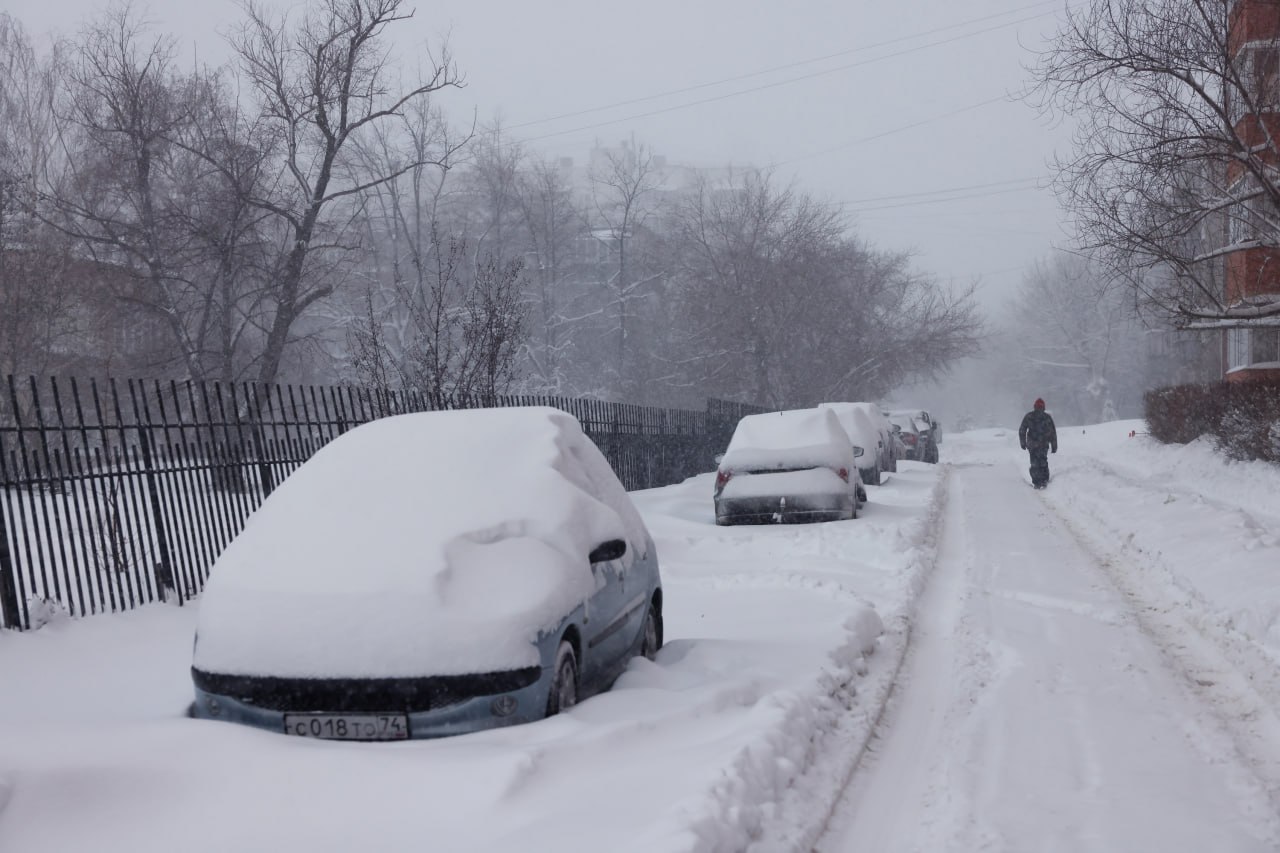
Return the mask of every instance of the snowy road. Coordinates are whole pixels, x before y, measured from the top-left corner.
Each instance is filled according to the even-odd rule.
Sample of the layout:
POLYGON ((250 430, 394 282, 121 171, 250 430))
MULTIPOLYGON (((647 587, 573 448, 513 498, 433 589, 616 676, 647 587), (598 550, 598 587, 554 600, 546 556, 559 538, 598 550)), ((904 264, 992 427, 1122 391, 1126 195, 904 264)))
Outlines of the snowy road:
POLYGON ((658 545, 666 591, 668 643, 655 662, 636 659, 614 688, 549 721, 434 741, 382 745, 315 741, 186 717, 195 608, 161 605, 80 620, 61 619, 27 633, 0 632, 0 850, 4 853, 219 853, 226 850, 325 853, 430 849, 471 851, 701 853, 1068 851, 1075 853, 1248 853, 1280 849, 1280 470, 1264 463, 1228 463, 1206 442, 1167 447, 1131 434, 1140 422, 1063 429, 1050 490, 1033 493, 1015 435, 1000 428, 947 436, 942 466, 904 463, 855 520, 819 525, 715 526, 711 474, 633 495, 658 545))
POLYGON ((1118 590, 1113 567, 1094 557, 1045 494, 1031 491, 1007 456, 954 467, 934 575, 919 602, 904 675, 818 851, 1040 851, 1260 851, 1277 849, 1278 829, 1270 762, 1241 754, 1252 746, 1212 704, 1152 629, 1130 591, 1118 590))

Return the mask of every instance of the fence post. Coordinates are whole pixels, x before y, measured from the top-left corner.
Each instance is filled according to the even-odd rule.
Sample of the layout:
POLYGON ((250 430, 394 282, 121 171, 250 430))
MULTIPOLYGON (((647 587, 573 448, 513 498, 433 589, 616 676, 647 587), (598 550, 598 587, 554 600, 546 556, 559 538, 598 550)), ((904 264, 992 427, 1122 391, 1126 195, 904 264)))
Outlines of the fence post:
POLYGON ((267 457, 267 444, 264 426, 262 422, 262 396, 265 396, 269 407, 270 403, 270 388, 265 384, 261 386, 255 383, 251 386, 253 390, 252 412, 253 424, 253 434, 257 458, 257 467, 263 500, 273 492, 276 486, 275 474, 267 457))
MULTIPOLYGON (((16 585, 15 571, 8 541, 8 532, 4 508, 0 505, 0 614, 3 618, 4 626, 11 629, 19 629, 23 628, 20 611, 16 585)), ((6 488, 8 484, 0 484, 6 488)))
POLYGON ((160 497, 148 426, 138 428, 140 447, 142 453, 150 505, 154 522, 159 560, 155 568, 155 580, 158 594, 161 601, 168 601, 168 590, 177 590, 169 544, 165 528, 165 517, 160 497))

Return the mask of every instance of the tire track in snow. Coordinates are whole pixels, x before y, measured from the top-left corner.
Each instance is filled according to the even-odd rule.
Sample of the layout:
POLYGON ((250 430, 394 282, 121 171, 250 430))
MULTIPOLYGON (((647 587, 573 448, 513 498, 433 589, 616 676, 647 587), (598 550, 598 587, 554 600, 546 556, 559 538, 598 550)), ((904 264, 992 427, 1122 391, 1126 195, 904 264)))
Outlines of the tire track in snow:
POLYGON ((1135 607, 1108 578, 1106 570, 1040 495, 1031 496, 1001 469, 969 470, 953 486, 934 576, 921 602, 901 685, 877 729, 875 745, 855 772, 846 801, 816 850, 915 850, 1038 849, 1045 850, 1194 849, 1271 850, 1278 837, 1275 814, 1247 768, 1219 734, 1221 730, 1165 662, 1163 646, 1144 633, 1135 607))
MULTIPOLYGON (((868 850, 884 850, 901 831, 903 823, 925 824, 931 834, 953 835, 970 829, 953 825, 949 817, 968 811, 954 802, 968 789, 936 782, 937 774, 952 771, 939 765, 936 756, 907 751, 909 762, 883 761, 893 738, 908 735, 922 745, 942 740, 944 730, 959 725, 978 703, 977 692, 990 676, 990 656, 975 637, 964 612, 969 599, 965 581, 972 569, 963 521, 963 485, 958 481, 950 483, 941 512, 934 569, 901 634, 907 644, 866 748, 851 773, 844 791, 813 850, 838 851, 851 820, 867 818, 858 837, 868 850), (951 699, 942 711, 931 703, 911 701, 912 680, 940 673, 949 685, 941 692, 951 699), (926 804, 923 813, 902 814, 899 804, 914 797, 926 804)), ((952 769, 964 773, 963 765, 952 769)))
POLYGON ((1055 506, 1063 525, 1091 557, 1118 592, 1129 602, 1136 623, 1162 653, 1170 669, 1181 677, 1188 691, 1204 706, 1222 729, 1241 761, 1253 770, 1276 811, 1280 815, 1280 717, 1277 713, 1276 672, 1259 649, 1200 629, 1204 623, 1153 584, 1143 582, 1128 540, 1111 545, 1086 532, 1077 521, 1055 506))
MULTIPOLYGON (((1158 493, 1174 495, 1229 513, 1238 515, 1242 521, 1242 526, 1259 533, 1260 537, 1270 536, 1280 525, 1280 519, 1270 515, 1260 516, 1255 508, 1188 489, 1161 477, 1143 477, 1122 471, 1117 467, 1094 457, 1086 456, 1073 460, 1070 470, 1076 471, 1087 467, 1132 487, 1158 493), (1266 518, 1265 523, 1258 519, 1266 518)), ((1276 545, 1274 540, 1266 544, 1276 545)))
MULTIPOLYGON (((830 696, 842 706, 842 712, 813 733, 811 763, 800 769, 757 838, 748 849, 752 853, 809 853, 832 822, 844 792, 870 750, 870 742, 891 702, 890 695, 901 678, 911 638, 911 623, 917 600, 913 595, 906 612, 883 614, 885 630, 874 653, 866 660, 867 670, 857 680, 834 685, 830 696)), ((918 555, 909 568, 906 583, 918 593, 925 588, 935 569, 943 514, 950 503, 951 466, 943 464, 930 496, 928 511, 912 545, 918 555)))

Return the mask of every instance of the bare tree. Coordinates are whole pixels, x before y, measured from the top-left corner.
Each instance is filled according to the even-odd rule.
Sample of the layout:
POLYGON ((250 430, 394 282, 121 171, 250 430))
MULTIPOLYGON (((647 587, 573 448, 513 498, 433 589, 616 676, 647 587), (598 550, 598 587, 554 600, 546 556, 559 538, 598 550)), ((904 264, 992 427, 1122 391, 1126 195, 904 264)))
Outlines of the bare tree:
POLYGON ((97 277, 117 301, 132 307, 166 329, 168 340, 156 349, 157 358, 178 360, 184 373, 200 379, 204 370, 188 319, 192 300, 198 301, 190 276, 189 233, 182 228, 175 208, 189 201, 175 191, 178 164, 170 137, 189 117, 190 83, 173 72, 173 40, 147 35, 147 24, 129 6, 114 6, 92 21, 75 42, 64 45, 65 63, 58 70, 67 82, 63 97, 59 99, 57 137, 64 151, 57 164, 39 176, 42 208, 47 208, 46 221, 74 239, 98 271, 97 277))
POLYGON ((823 400, 864 399, 882 394, 902 380, 943 370, 949 361, 975 352, 981 328, 969 288, 954 294, 910 269, 906 255, 875 252, 852 239, 841 213, 792 187, 777 188, 767 174, 749 173, 722 187, 704 182, 678 213, 669 252, 680 261, 676 280, 680 302, 676 317, 684 339, 672 366, 672 377, 714 394, 779 407, 810 405, 823 400))
POLYGON ((1036 69, 1040 104, 1064 111, 1078 120, 1073 153, 1058 162, 1060 185, 1081 230, 1087 252, 1135 290, 1144 301, 1187 328, 1247 320, 1280 325, 1280 303, 1236 306, 1223 290, 1223 259, 1241 250, 1258 249, 1270 254, 1280 248, 1280 156, 1272 119, 1280 107, 1280 50, 1275 44, 1233 43, 1228 24, 1236 0, 1092 0, 1067 11, 1067 20, 1036 69))
POLYGON ((151 362, 130 366, 162 370, 176 362, 178 372, 195 379, 236 379, 247 369, 260 342, 253 339, 263 297, 270 218, 245 201, 264 186, 265 148, 255 143, 248 121, 218 71, 201 70, 182 75, 175 71, 172 39, 148 35, 148 26, 130 6, 114 6, 93 21, 76 40, 63 45, 65 89, 54 134, 64 148, 59 163, 42 171, 40 186, 47 209, 43 220, 76 241, 86 269, 111 299, 87 299, 84 308, 99 316, 115 316, 118 327, 157 326, 165 340, 141 345, 151 362))
POLYGON ((504 262, 488 254, 476 265, 464 309, 462 331, 467 359, 464 363, 461 383, 466 391, 489 399, 506 390, 516 367, 516 358, 526 335, 521 275, 524 263, 521 258, 504 262))
POLYGON ((535 374, 537 390, 555 394, 564 393, 570 388, 577 332, 581 328, 570 313, 582 296, 572 279, 572 249, 574 241, 582 234, 586 217, 574 202, 571 188, 559 165, 554 162, 536 161, 519 177, 517 188, 521 217, 527 235, 532 263, 529 272, 530 285, 531 327, 525 356, 535 374))
POLYGON ((467 140, 451 134, 441 114, 422 101, 407 108, 405 115, 356 144, 357 169, 366 174, 394 174, 391 179, 364 187, 360 195, 366 252, 364 301, 358 316, 348 322, 352 366, 362 380, 383 387, 410 388, 431 394, 492 395, 505 390, 515 370, 515 356, 523 342, 522 263, 519 259, 500 259, 489 252, 472 248, 465 234, 467 216, 476 206, 464 204, 463 216, 447 210, 451 189, 450 171, 467 140), (415 164, 406 172, 397 163, 415 164))
POLYGON ((79 333, 70 284, 72 257, 69 241, 37 217, 36 176, 44 172, 55 155, 51 101, 56 87, 49 65, 41 62, 20 24, 6 14, 0 14, 0 374, 26 370, 37 373, 51 366, 55 349, 66 348, 79 333))
POLYGON ((349 325, 353 367, 362 381, 382 387, 408 388, 428 394, 488 398, 505 391, 512 378, 524 334, 522 260, 502 261, 488 255, 473 263, 466 240, 445 236, 432 224, 422 255, 413 261, 414 277, 396 279, 389 289, 368 289, 363 314, 349 325))
POLYGON ((497 122, 481 129, 470 141, 468 148, 471 163, 468 171, 465 210, 458 211, 468 219, 466 230, 472 237, 476 249, 500 257, 510 256, 523 236, 519 231, 519 177, 525 161, 525 156, 521 145, 507 137, 497 122))
POLYGON ((653 212, 653 194, 661 185, 661 176, 652 153, 646 146, 627 146, 620 151, 602 151, 603 159, 590 173, 595 213, 608 230, 608 239, 616 264, 608 282, 611 297, 609 308, 613 324, 615 392, 630 391, 627 360, 628 344, 628 325, 633 302, 645 297, 644 288, 661 278, 663 272, 646 269, 634 251, 641 238, 641 230, 653 212))
POLYGON ((386 59, 386 28, 411 16, 401 0, 316 0, 297 24, 270 15, 264 6, 250 0, 243 5, 248 19, 233 42, 242 75, 258 98, 261 125, 271 134, 280 163, 280 190, 268 196, 254 196, 251 203, 283 219, 290 237, 272 278, 271 305, 258 377, 264 383, 275 381, 294 326, 309 306, 333 293, 333 281, 309 277, 309 258, 328 247, 339 249, 337 227, 325 221, 325 213, 341 202, 425 164, 412 158, 383 173, 343 181, 352 171, 340 168, 352 140, 401 114, 404 109, 437 91, 462 84, 446 47, 419 84, 395 93, 386 59))
POLYGON ((1138 315, 1131 293, 1108 280, 1105 270, 1076 255, 1060 253, 1029 270, 1010 308, 1004 335, 1003 371, 1008 385, 1017 389, 1023 398, 1051 397, 1067 422, 1092 423, 1115 419, 1120 413, 1130 417, 1139 413, 1147 373, 1145 340, 1147 331, 1138 315))
POLYGON ((270 302, 272 262, 281 234, 277 218, 250 202, 256 194, 264 193, 271 176, 270 149, 254 136, 253 119, 234 97, 222 72, 208 70, 191 75, 189 89, 191 99, 188 119, 171 133, 170 140, 187 161, 175 173, 174 197, 188 199, 191 203, 174 206, 174 215, 181 229, 190 236, 189 258, 195 271, 190 275, 196 296, 188 310, 193 345, 200 354, 203 376, 228 381, 239 380, 252 369, 262 345, 261 326, 266 304, 270 302))

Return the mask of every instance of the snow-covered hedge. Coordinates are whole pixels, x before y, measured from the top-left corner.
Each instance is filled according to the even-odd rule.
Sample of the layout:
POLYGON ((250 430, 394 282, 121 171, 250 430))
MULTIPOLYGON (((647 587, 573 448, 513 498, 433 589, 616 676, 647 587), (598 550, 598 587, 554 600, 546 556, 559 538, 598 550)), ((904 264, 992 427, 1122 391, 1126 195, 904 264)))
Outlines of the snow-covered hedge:
POLYGON ((1191 384, 1161 388, 1147 392, 1144 398, 1145 418, 1151 435, 1163 443, 1188 443, 1204 435, 1211 435, 1230 458, 1242 460, 1266 460, 1280 464, 1280 382, 1232 383, 1224 382, 1191 384))

